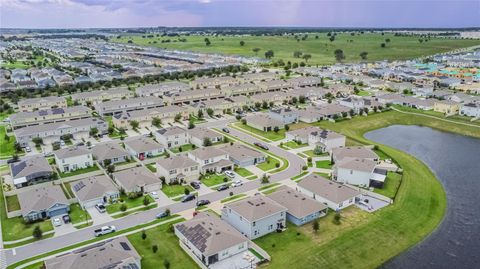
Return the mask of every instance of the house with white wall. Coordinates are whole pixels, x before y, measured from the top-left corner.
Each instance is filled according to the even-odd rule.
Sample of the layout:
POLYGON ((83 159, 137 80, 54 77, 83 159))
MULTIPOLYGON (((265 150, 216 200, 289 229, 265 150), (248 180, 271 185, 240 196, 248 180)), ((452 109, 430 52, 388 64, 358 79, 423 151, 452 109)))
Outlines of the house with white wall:
POLYGON ((178 155, 167 158, 161 159, 156 162, 156 174, 160 177, 164 177, 167 184, 185 182, 191 182, 199 179, 200 173, 199 164, 193 160, 185 156, 181 155, 178 155))
POLYGON ((192 151, 188 152, 188 157, 193 160, 199 164, 201 173, 206 173, 210 172, 219 173, 226 170, 233 170, 234 162, 230 161, 228 153, 222 150, 215 147, 208 147, 204 148, 199 148, 192 151))
POLYGON ((209 139, 212 144, 220 142, 223 140, 223 135, 207 128, 200 127, 196 127, 187 131, 190 139, 190 143, 196 145, 197 147, 201 147, 205 145, 204 144, 205 139, 209 139))
POLYGON ((91 151, 83 147, 78 147, 75 146, 71 147, 60 149, 53 152, 55 157, 55 161, 56 165, 60 172, 65 173, 72 172, 76 170, 90 167, 94 165, 93 159, 91 151))
POLYGON ((188 134, 186 130, 180 127, 176 126, 171 126, 173 127, 162 128, 153 133, 157 141, 163 145, 168 148, 172 148, 177 147, 188 144, 190 139, 188 134))

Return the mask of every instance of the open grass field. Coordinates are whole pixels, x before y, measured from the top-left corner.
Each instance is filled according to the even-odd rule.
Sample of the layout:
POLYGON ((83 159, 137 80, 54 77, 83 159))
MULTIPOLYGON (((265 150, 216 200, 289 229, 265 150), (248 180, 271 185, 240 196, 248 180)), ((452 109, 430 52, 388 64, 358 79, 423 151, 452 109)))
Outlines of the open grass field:
POLYGON ((361 59, 359 55, 362 51, 368 52, 368 61, 387 60, 401 60, 430 55, 470 46, 480 45, 480 40, 465 40, 433 38, 426 42, 420 43, 417 37, 397 37, 391 34, 366 33, 352 36, 348 33, 338 34, 332 43, 326 33, 310 33, 307 39, 298 41, 292 36, 208 36, 212 45, 206 46, 204 40, 206 36, 196 35, 173 37, 164 37, 142 38, 142 36, 123 36, 119 39, 113 37, 110 41, 126 43, 131 39, 134 44, 164 48, 239 55, 248 56, 256 56, 252 49, 259 48, 258 57, 264 57, 266 50, 273 50, 274 54, 273 60, 281 59, 298 63, 305 60, 292 57, 295 50, 313 56, 308 60, 308 64, 331 64, 335 62, 334 53, 335 49, 342 49, 346 57, 345 62, 359 62, 361 59), (165 43, 160 42, 169 38, 173 42, 165 43), (186 42, 178 42, 179 38, 186 39, 186 42), (386 43, 386 48, 381 48, 381 43, 386 43), (245 45, 240 47, 240 41, 244 41, 245 45), (391 42, 385 42, 388 38, 391 42))
POLYGON ((11 158, 15 152, 15 146, 14 148, 15 142, 15 138, 13 135, 9 135, 7 140, 6 137, 6 127, 2 125, 1 127, 0 125, 0 159, 2 159, 11 158))

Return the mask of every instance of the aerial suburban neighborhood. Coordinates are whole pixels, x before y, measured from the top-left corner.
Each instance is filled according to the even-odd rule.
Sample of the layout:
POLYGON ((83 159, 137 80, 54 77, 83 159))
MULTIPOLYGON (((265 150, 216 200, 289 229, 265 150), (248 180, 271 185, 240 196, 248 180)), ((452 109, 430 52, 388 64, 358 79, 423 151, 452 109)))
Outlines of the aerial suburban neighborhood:
MULTIPOLYGON (((10 15, 0 30, 0 177, 2 182, 0 205, 0 269, 27 268, 31 269, 182 268, 223 269, 276 268, 474 268, 478 258, 469 254, 478 251, 478 237, 475 207, 466 208, 478 187, 470 181, 478 175, 480 124, 480 29, 466 24, 459 28, 389 28, 384 24, 355 28, 324 28, 316 23, 308 27, 83 27, 17 27, 10 15), (457 224, 451 210, 459 211, 457 220, 472 227, 450 233, 457 224), (458 266, 449 258, 458 256, 462 261, 458 266), (461 167, 450 166, 457 161, 462 162, 461 167)), ((216 1, 186 1, 164 9, 165 14, 191 3, 193 10, 221 5, 216 1)), ((44 10, 37 2, 5 3, 5 10, 27 14, 19 5, 44 10)), ((104 13, 130 3, 120 1, 101 9, 104 13)), ((45 2, 53 11, 72 8, 45 2)), ((103 3, 72 3, 86 9, 103 3)), ((259 9, 260 1, 246 1, 244 5, 259 9)), ((287 3, 277 2, 290 15, 287 3)), ((304 4, 318 8, 315 0, 304 4)), ((152 21, 165 24, 163 17, 152 21)), ((225 12, 238 4, 231 2, 225 12)))

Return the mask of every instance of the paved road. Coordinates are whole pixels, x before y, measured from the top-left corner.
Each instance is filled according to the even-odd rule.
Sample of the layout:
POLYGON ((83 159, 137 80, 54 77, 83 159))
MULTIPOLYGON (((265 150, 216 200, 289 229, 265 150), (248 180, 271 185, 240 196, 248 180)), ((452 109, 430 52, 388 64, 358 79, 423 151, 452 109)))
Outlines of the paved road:
MULTIPOLYGON (((117 230, 123 230, 141 224, 150 222, 155 219, 155 215, 164 210, 168 207, 173 214, 195 207, 195 200, 187 203, 177 203, 134 214, 99 225, 93 226, 76 231, 69 234, 58 236, 19 247, 15 249, 15 255, 12 249, 4 250, 8 265, 12 264, 25 259, 49 252, 94 238, 93 231, 101 226, 108 225, 112 225, 116 226, 117 230)), ((289 167, 281 172, 272 175, 269 181, 276 182, 298 175, 301 171, 301 167, 305 164, 303 159, 294 154, 269 144, 270 152, 289 160, 289 167)), ((213 192, 200 196, 199 199, 207 199, 212 202, 227 198, 232 190, 236 194, 253 190, 261 186, 260 179, 248 182, 242 186, 222 192, 213 192)), ((240 131, 230 128, 230 135, 238 138, 249 143, 259 142, 266 143, 240 131)), ((203 124, 201 126, 221 128, 233 120, 220 120, 203 124)))

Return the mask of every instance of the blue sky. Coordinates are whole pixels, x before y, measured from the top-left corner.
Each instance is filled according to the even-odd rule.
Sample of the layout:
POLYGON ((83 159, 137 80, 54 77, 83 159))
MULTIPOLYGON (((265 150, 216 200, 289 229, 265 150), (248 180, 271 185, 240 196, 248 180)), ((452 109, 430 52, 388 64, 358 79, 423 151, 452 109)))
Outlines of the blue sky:
POLYGON ((403 1, 393 0, 347 0, 288 0, 133 0, 0 0, 0 27, 37 28, 77 28, 110 27, 167 26, 301 26, 324 27, 480 27, 480 0, 461 1, 449 0, 440 1, 432 0, 403 1))

